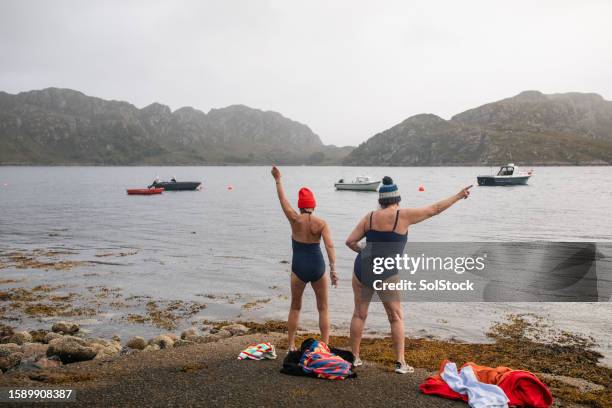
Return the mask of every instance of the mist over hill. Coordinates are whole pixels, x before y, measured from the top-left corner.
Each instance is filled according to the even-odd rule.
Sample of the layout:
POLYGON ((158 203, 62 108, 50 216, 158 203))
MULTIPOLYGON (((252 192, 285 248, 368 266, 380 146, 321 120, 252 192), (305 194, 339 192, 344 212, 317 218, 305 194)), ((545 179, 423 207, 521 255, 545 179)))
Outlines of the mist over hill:
POLYGON ((415 115, 367 140, 351 152, 343 162, 348 165, 428 166, 445 165, 493 165, 512 161, 523 164, 568 165, 612 164, 612 102, 603 99, 600 95, 588 93, 567 93, 546 95, 537 91, 525 91, 516 96, 471 109, 446 120, 432 114, 415 115))
POLYGON ((0 91, 0 164, 85 164, 108 165, 163 164, 320 164, 339 163, 353 148, 347 147, 325 146, 320 139, 308 126, 287 118, 276 112, 253 109, 243 105, 234 105, 204 113, 191 107, 183 107, 172 112, 168 106, 155 103, 140 109, 129 103, 92 97, 70 89, 47 88, 13 95, 0 91))
POLYGON ((100 99, 70 89, 49 88, 11 95, 0 91, 0 164, 77 164, 114 165, 159 164, 176 165, 239 164, 322 165, 335 164, 379 166, 494 165, 512 161, 523 164, 566 165, 612 164, 612 103, 595 94, 580 93, 546 94, 536 91, 526 91, 515 96, 462 112, 447 120, 432 114, 415 115, 367 140, 356 148, 327 145, 306 125, 287 118, 277 112, 257 110, 243 105, 234 105, 204 112, 191 107, 183 107, 174 111, 162 104, 154 103, 140 109, 127 102, 100 99))

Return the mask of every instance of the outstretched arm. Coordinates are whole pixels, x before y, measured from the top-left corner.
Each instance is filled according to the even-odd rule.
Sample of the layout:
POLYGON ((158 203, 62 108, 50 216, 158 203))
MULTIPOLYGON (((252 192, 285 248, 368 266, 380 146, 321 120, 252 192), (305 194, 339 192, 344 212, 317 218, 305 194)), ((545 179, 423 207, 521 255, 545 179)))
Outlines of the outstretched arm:
POLYGON ((330 229, 327 223, 325 223, 322 232, 322 236, 329 261, 330 266, 331 282, 334 287, 337 287, 338 277, 335 266, 336 260, 335 250, 332 238, 330 229))
POLYGON ((278 196, 282 209, 290 223, 295 222, 298 217, 297 213, 291 206, 285 195, 283 186, 281 180, 281 174, 279 170, 273 165, 271 173, 275 180, 276 184, 276 188, 278 196))
POLYGON ((365 236, 366 217, 364 217, 357 225, 347 238, 346 245, 351 249, 356 252, 361 252, 361 248, 358 244, 361 239, 365 236))
POLYGON ((419 208, 414 208, 402 209, 400 213, 402 216, 407 218, 410 224, 415 224, 439 214, 450 207, 461 199, 468 199, 472 185, 463 188, 459 193, 433 204, 419 208))

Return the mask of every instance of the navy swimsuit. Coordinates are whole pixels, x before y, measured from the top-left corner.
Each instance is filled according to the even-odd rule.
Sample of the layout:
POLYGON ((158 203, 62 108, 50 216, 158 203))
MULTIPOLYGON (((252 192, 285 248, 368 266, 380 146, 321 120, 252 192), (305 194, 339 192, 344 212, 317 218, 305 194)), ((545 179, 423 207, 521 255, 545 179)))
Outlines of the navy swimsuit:
POLYGON ((318 281, 325 274, 325 264, 322 252, 320 247, 320 243, 302 243, 292 238, 293 257, 292 260, 292 270, 297 276, 301 280, 306 283, 318 281))
MULTIPOLYGON (((354 263, 354 273, 357 279, 363 284, 371 287, 374 280, 384 280, 398 273, 397 269, 387 270, 381 274, 375 275, 372 271, 372 260, 377 257, 394 257, 398 254, 403 254, 407 240, 408 233, 400 234, 395 232, 399 217, 399 210, 397 210, 394 225, 392 231, 380 231, 369 229, 366 233, 366 248, 361 252, 357 256, 354 263), (363 276, 362 269, 362 263, 364 263, 367 269, 366 274, 368 276, 363 276)), ((370 221, 368 225, 372 226, 372 212, 369 217, 370 221)))
POLYGON ((319 243, 303 243, 292 239, 293 254, 292 263, 292 270, 297 276, 301 280, 306 283, 318 281, 322 277, 325 272, 325 264, 322 252, 319 243))

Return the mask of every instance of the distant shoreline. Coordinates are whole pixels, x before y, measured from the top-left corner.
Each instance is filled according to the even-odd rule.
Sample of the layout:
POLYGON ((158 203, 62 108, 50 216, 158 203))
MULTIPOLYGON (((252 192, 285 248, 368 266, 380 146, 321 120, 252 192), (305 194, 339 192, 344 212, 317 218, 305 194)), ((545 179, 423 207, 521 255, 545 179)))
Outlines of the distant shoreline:
MULTIPOLYGON (((0 163, 0 167, 268 167, 274 165, 285 167, 369 167, 373 168, 380 167, 409 168, 430 168, 437 167, 441 168, 448 167, 497 167, 508 163, 484 164, 455 164, 433 165, 417 165, 413 166, 399 165, 355 165, 333 164, 292 164, 270 163, 266 164, 228 163, 192 163, 170 164, 166 163, 162 164, 148 163, 126 164, 105 164, 83 163, 38 164, 24 163, 0 163)), ((583 163, 579 164, 563 163, 521 163, 517 163, 522 167, 605 167, 612 166, 612 163, 583 163)))

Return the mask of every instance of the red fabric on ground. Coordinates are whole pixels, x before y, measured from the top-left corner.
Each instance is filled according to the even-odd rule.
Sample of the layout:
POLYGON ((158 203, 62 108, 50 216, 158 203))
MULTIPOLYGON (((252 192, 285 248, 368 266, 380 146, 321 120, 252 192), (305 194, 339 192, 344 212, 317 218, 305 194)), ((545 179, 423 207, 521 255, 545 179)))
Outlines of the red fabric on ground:
MULTIPOLYGON (((543 383, 532 373, 525 371, 514 370, 507 367, 499 367, 493 368, 484 366, 480 366, 470 362, 465 364, 461 368, 470 365, 478 378, 481 382, 499 386, 504 392, 509 400, 509 405, 530 407, 537 408, 549 408, 553 402, 553 398, 547 386, 543 383)), ((444 360, 441 364, 438 374, 428 377, 419 387, 424 394, 435 395, 451 399, 467 401, 467 395, 460 394, 452 390, 442 378, 441 375, 448 360, 444 360)))
POLYGON ((514 405, 525 406, 537 408, 547 408, 551 406, 553 402, 553 398, 547 386, 538 379, 532 372, 518 371, 512 371, 506 374, 497 385, 504 391, 509 399, 509 404, 514 405))

